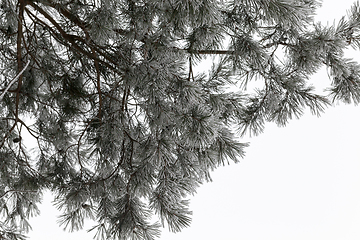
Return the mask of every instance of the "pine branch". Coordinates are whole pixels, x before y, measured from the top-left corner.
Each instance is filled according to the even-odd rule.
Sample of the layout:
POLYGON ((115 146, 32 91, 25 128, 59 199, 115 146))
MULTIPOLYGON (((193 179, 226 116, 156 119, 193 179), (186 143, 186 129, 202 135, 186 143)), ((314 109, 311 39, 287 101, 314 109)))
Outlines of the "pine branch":
MULTIPOLYGON (((93 55, 92 53, 88 52, 79 46, 75 41, 76 40, 77 40, 87 45, 89 44, 87 41, 78 36, 71 34, 67 34, 63 28, 45 11, 34 3, 30 1, 30 5, 37 11, 42 14, 45 18, 49 20, 59 32, 62 37, 72 45, 70 46, 81 54, 83 54, 91 59, 102 63, 116 72, 121 73, 116 67, 113 67, 118 65, 118 62, 114 61, 112 57, 107 55, 94 46, 90 46, 90 48, 92 47, 101 55, 107 60, 113 64, 115 65, 113 66, 106 62, 93 55)), ((51 29, 51 27, 48 28, 51 29)))
MULTIPOLYGON (((102 2, 45 0, 41 1, 16 0, 14 6, 3 4, 2 9, 13 17, 0 16, 4 26, 0 29, 1 47, 0 62, 6 76, 15 63, 18 73, 1 92, 0 101, 4 109, 0 117, 1 157, 5 188, 0 198, 6 199, 10 189, 20 188, 27 191, 48 187, 55 192, 58 204, 64 211, 61 221, 72 229, 82 228, 84 219, 93 213, 89 210, 94 206, 104 238, 146 240, 155 238, 160 226, 148 224, 152 211, 159 215, 159 220, 173 231, 179 231, 190 224, 190 213, 186 200, 187 195, 194 193, 199 184, 210 179, 211 170, 244 156, 243 148, 247 145, 239 142, 231 130, 235 125, 244 133, 248 131, 256 134, 262 131, 267 120, 284 126, 290 118, 300 116, 306 106, 314 114, 319 115, 328 103, 327 98, 312 93, 313 89, 307 86, 309 76, 325 64, 333 80, 332 97, 347 102, 360 103, 360 66, 343 58, 344 48, 349 45, 358 46, 358 7, 348 22, 342 19, 338 27, 324 27, 310 24, 309 20, 314 9, 309 1, 290 4, 279 1, 266 1, 265 5, 254 1, 239 5, 237 1, 224 5, 223 1, 178 1, 175 7, 171 1, 115 1, 111 0, 102 2), (39 152, 37 156, 28 153, 19 136, 23 127, 36 139, 39 152), (209 74, 205 72, 198 74, 195 62, 213 55, 214 66, 209 74), (252 96, 245 93, 248 82, 259 78, 265 85, 252 96), (229 93, 228 86, 240 82, 245 86, 240 93, 229 93), (35 121, 34 125, 25 125, 22 114, 27 114, 35 121), (5 93, 16 93, 16 101, 3 101, 5 93), (222 47, 229 37, 229 48, 222 47), (17 90, 10 90, 17 80, 17 90), (34 66, 27 72, 31 62, 34 66)), ((26 209, 27 199, 19 199, 15 215, 26 209)))
MULTIPOLYGON (((30 60, 28 60, 24 68, 12 79, 6 89, 3 90, 3 92, 0 97, 0 101, 2 101, 3 98, 6 93, 7 91, 8 93, 9 88, 15 83, 20 76, 26 69, 29 65, 30 64, 30 60)), ((17 90, 14 90, 14 92, 17 92, 17 90)))
MULTIPOLYGON (((19 3, 18 23, 17 45, 17 60, 18 70, 23 69, 22 56, 22 44, 21 44, 23 36, 23 30, 24 12, 25 4, 26 4, 25 0, 20 0, 19 3)), ((22 82, 23 78, 21 73, 19 77, 16 95, 16 103, 15 116, 18 120, 19 108, 20 95, 20 91, 22 84, 22 82)))
MULTIPOLYGON (((99 104, 98 117, 101 121, 102 109, 102 94, 101 85, 101 81, 100 76, 101 78, 99 66, 99 61, 95 60, 94 59, 94 63, 96 71, 96 87, 98 92, 99 98, 99 104)), ((94 56, 94 58, 98 58, 97 57, 96 53, 94 49, 92 49, 92 52, 94 56)))
POLYGON ((184 50, 191 52, 189 53, 204 55, 235 55, 236 53, 236 51, 228 50, 195 50, 191 49, 193 50, 181 49, 184 50))
POLYGON ((47 6, 52 7, 54 10, 59 11, 60 11, 60 13, 73 23, 82 29, 86 35, 86 38, 89 38, 89 35, 87 27, 86 28, 87 24, 81 20, 75 15, 70 12, 63 4, 59 4, 54 2, 51 0, 47 0, 45 1, 41 2, 47 6))
POLYGON ((23 190, 11 189, 13 190, 9 190, 5 191, 1 196, 0 194, 0 199, 2 198, 9 193, 14 192, 29 193, 37 193, 37 191, 27 190, 23 190))

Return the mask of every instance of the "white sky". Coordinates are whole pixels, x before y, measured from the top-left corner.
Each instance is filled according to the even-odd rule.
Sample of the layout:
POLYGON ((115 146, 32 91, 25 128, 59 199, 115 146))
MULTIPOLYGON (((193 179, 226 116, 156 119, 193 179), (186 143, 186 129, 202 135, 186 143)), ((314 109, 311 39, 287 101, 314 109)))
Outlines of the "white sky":
MULTIPOLYGON (((267 124, 265 132, 259 136, 251 138, 246 157, 238 164, 219 168, 212 175, 214 181, 200 187, 197 194, 192 199, 193 221, 191 227, 175 234, 169 233, 164 229, 160 240, 179 240, 188 239, 225 240, 316 240, 320 239, 333 240, 360 240, 360 124, 360 110, 357 106, 340 104, 330 108, 319 118, 306 113, 300 120, 293 120, 284 128, 279 128, 273 124, 267 124)), ((31 220, 33 230, 29 235, 31 240, 53 240, 92 239, 93 233, 86 234, 86 230, 74 233, 65 233, 56 223, 57 212, 50 204, 51 199, 46 197, 41 207, 42 215, 31 220)), ((324 0, 323 7, 319 10, 317 20, 332 23, 334 18, 339 19, 352 4, 353 0, 324 0)), ((313 77, 314 85, 321 85, 329 79, 323 71, 313 77)))

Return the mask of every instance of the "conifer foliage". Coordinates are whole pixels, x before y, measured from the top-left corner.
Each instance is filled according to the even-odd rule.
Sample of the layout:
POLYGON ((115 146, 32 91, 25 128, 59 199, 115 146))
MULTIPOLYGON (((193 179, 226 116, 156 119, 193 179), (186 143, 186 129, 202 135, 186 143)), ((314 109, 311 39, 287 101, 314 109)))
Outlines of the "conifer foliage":
POLYGON ((360 3, 354 4, 347 16, 334 25, 324 26, 314 22, 312 18, 320 2, 312 0, 0 0, 0 208, 2 215, 0 230, 0 239, 22 239, 30 228, 29 217, 39 214, 38 205, 45 190, 51 190, 55 197, 55 204, 62 212, 58 223, 70 231, 81 229, 87 217, 98 223, 91 229, 97 239, 155 239, 163 225, 176 232, 189 225, 191 212, 188 208, 188 196, 194 193, 200 184, 211 179, 209 172, 230 160, 236 162, 243 156, 246 145, 236 136, 261 133, 266 121, 273 121, 283 127, 291 117, 300 117, 305 107, 318 116, 333 101, 360 103, 360 69, 358 64, 344 57, 346 47, 360 48, 360 3), (308 78, 325 65, 330 77, 329 92, 322 96, 315 93, 308 78), (201 72, 197 63, 210 56, 214 63, 209 71, 201 72), (247 92, 247 84, 256 80, 263 86, 253 92, 247 92), (30 142, 37 146, 31 151, 25 146, 30 142))

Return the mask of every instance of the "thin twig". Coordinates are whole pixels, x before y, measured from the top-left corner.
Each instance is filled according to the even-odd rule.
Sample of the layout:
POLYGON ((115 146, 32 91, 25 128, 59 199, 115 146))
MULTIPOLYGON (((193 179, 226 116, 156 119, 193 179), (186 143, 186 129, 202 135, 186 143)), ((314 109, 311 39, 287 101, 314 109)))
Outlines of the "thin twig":
POLYGON ((7 194, 11 192, 16 192, 25 193, 29 192, 30 193, 35 193, 38 191, 28 190, 19 190, 11 189, 13 190, 8 190, 3 193, 0 197, 0 199, 2 198, 7 194))
POLYGON ((2 101, 3 98, 6 93, 9 89, 16 81, 20 76, 26 69, 30 63, 30 60, 28 60, 25 66, 18 74, 10 83, 1 95, 0 97, 0 101, 2 101))

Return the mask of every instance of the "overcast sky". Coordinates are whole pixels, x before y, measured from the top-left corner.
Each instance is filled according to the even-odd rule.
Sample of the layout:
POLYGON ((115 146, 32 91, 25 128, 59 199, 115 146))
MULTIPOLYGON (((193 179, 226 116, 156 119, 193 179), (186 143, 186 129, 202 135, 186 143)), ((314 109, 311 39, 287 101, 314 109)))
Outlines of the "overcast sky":
MULTIPOLYGON (((164 230, 160 240, 204 239, 209 240, 310 240, 356 240, 360 239, 360 116, 360 106, 340 104, 330 108, 319 118, 308 113, 299 120, 293 120, 284 128, 279 128, 274 124, 267 124, 265 132, 259 136, 247 140, 252 144, 247 149, 246 157, 239 163, 217 169, 213 174, 213 181, 200 187, 196 196, 192 198, 193 221, 191 227, 175 235, 164 230)), ((31 220, 33 230, 29 235, 31 240, 65 240, 92 239, 93 233, 88 234, 84 231, 73 233, 65 233, 57 226, 55 216, 59 215, 50 203, 51 199, 46 197, 41 207, 42 215, 31 220)), ((322 7, 318 12, 317 20, 331 23, 346 13, 354 1, 350 0, 325 0, 322 7)), ((326 72, 324 71, 312 77, 313 85, 323 85, 329 81, 326 72)))

